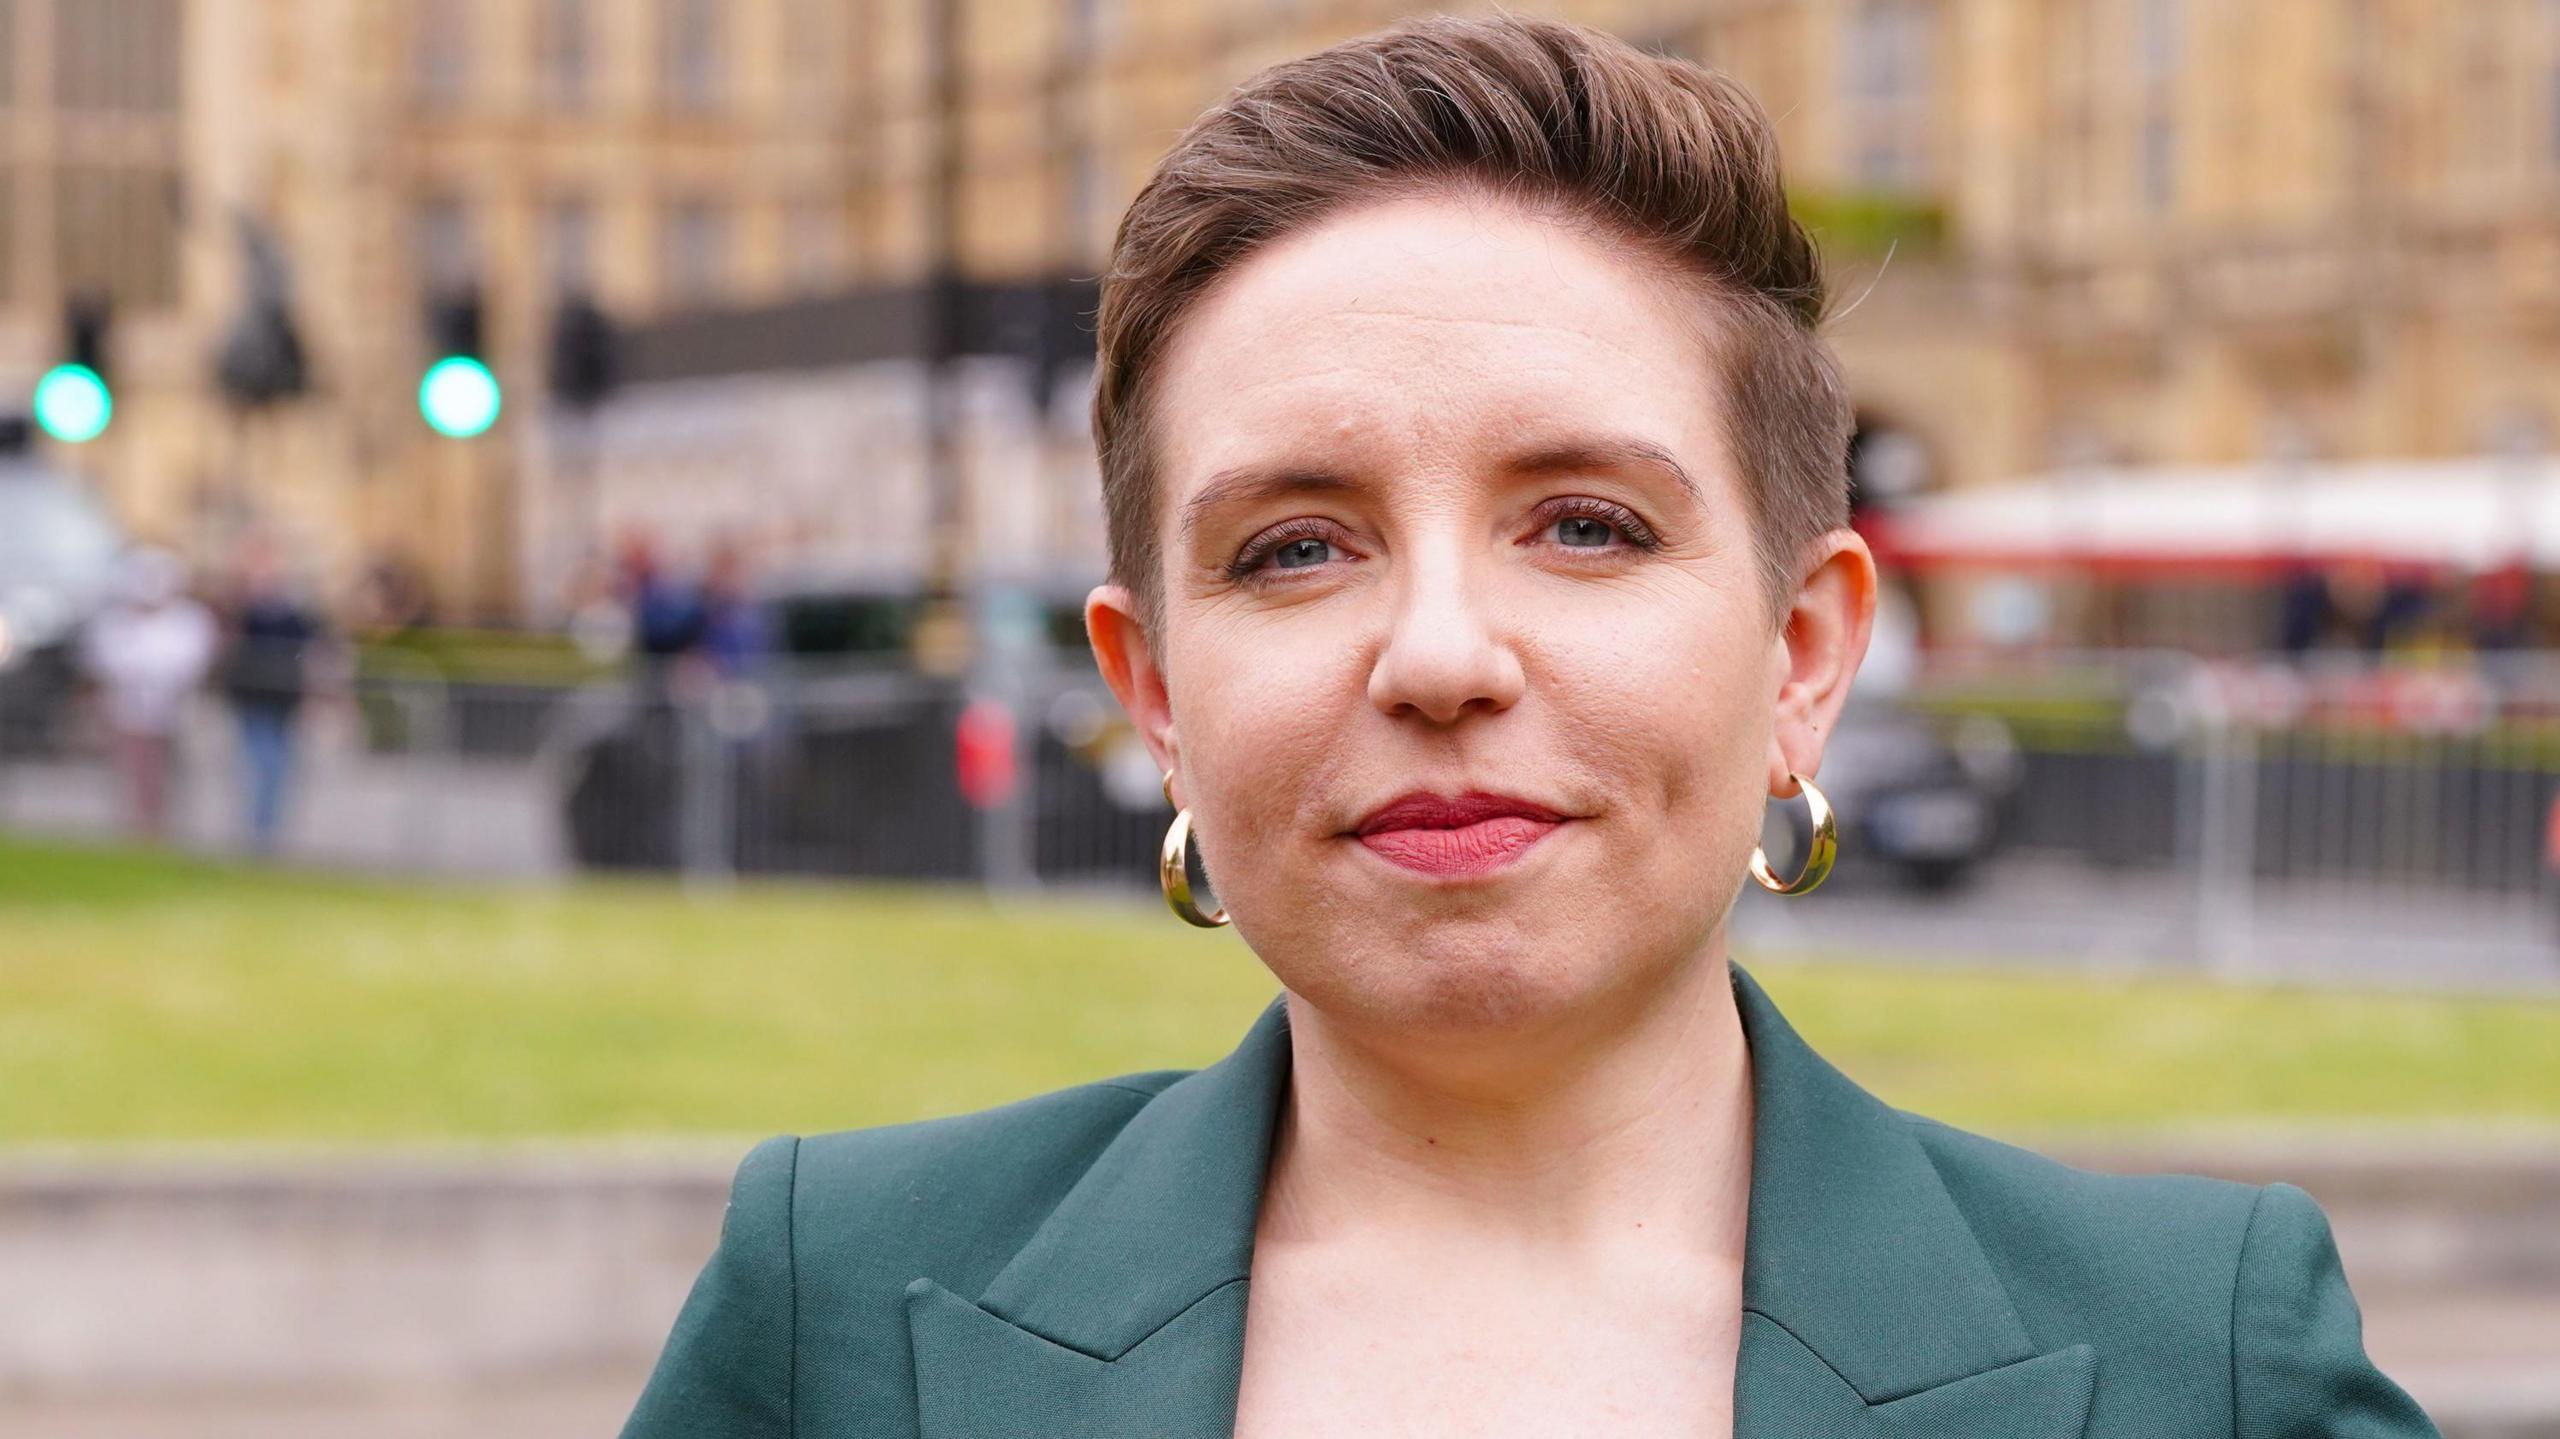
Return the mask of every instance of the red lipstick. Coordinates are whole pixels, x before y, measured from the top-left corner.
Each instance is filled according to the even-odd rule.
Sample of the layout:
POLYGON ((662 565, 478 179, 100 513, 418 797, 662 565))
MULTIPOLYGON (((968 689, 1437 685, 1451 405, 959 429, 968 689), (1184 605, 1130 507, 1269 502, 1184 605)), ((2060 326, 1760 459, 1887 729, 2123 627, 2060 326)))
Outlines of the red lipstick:
POLYGON ((1388 861, 1419 873, 1454 876, 1481 874, 1509 864, 1568 818, 1546 806, 1508 795, 1474 789, 1453 797, 1420 790, 1405 793, 1372 810, 1353 833, 1362 844, 1388 861))

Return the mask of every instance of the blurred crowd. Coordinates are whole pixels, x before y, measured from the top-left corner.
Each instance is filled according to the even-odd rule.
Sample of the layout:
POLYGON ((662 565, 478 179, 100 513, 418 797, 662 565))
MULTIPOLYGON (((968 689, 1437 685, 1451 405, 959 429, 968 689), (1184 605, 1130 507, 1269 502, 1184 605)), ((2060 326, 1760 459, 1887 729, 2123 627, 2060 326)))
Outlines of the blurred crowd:
MULTIPOLYGON (((200 577, 174 552, 147 544, 130 545, 117 558, 101 601, 78 627, 70 651, 77 680, 73 727, 94 737, 112 762, 126 833, 144 843, 166 842, 171 833, 173 778, 185 724, 200 696, 219 701, 238 750, 236 840, 242 851, 265 858, 278 852, 307 735, 317 724, 353 724, 360 653, 366 643, 396 644, 433 633, 424 589, 409 570, 391 561, 373 566, 355 592, 334 606, 271 539, 243 543, 220 570, 200 577)), ((622 537, 613 557, 586 565, 571 597, 570 636, 591 660, 624 662, 653 693, 676 699, 753 675, 772 647, 771 626, 754 590, 751 550, 736 537, 715 537, 694 566, 675 565, 655 535, 636 529, 622 537)))
POLYGON ((128 828, 137 839, 164 840, 170 823, 170 774, 179 729, 196 691, 209 684, 221 697, 236 728, 244 787, 239 799, 240 843, 251 854, 272 855, 278 846, 305 711, 315 702, 342 702, 348 691, 349 653, 305 585, 266 541, 252 541, 202 600, 190 590, 186 565, 168 550, 138 546, 123 554, 105 602, 81 630, 76 649, 78 666, 119 775, 128 828))
POLYGON ((2507 654, 2538 648, 2535 574, 2520 560, 2474 573, 2437 578, 2363 558, 2321 565, 2303 564, 2282 578, 2275 647, 2296 656, 2317 650, 2352 651, 2375 657, 2397 652, 2507 654))
POLYGON ((773 646, 769 621, 756 593, 749 546, 734 534, 713 537, 698 568, 688 574, 669 564, 663 543, 649 529, 636 527, 623 533, 611 562, 593 561, 583 568, 571 587, 571 632, 598 658, 631 656, 645 672, 667 675, 680 685, 693 678, 739 679, 748 676, 773 646))

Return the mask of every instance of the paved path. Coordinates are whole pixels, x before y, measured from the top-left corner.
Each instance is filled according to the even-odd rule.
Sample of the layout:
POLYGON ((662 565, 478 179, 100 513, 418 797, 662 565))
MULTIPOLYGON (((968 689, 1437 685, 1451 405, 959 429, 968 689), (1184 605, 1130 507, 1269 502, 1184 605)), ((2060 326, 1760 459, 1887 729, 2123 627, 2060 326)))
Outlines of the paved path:
POLYGON ((358 1439, 578 1439, 578 1435, 611 1439, 626 1416, 645 1376, 645 1365, 628 1365, 609 1372, 551 1377, 532 1382, 490 1383, 315 1395, 137 1397, 44 1403, 0 1401, 0 1433, 15 1439, 358 1439))
MULTIPOLYGON (((553 784, 529 762, 382 757, 346 748, 316 747, 297 785, 284 840, 284 858, 295 863, 396 873, 497 880, 550 878, 567 873, 570 865, 553 784)), ((86 839, 114 839, 121 825, 114 775, 100 763, 82 761, 0 761, 0 828, 86 839)), ((235 775, 218 741, 198 738, 178 774, 173 807, 174 844, 199 852, 226 853, 238 848, 240 802, 235 775)))
POLYGON ((2020 859, 1996 865, 1977 884, 1944 896, 1913 896, 1881 883, 1832 885, 1806 896, 1782 899, 1745 886, 1734 917, 1734 946, 1740 953, 1802 951, 2088 970, 2180 969, 2240 980, 2278 980, 2505 993, 2560 994, 2560 922, 2548 899, 2362 885, 2264 889, 2253 896, 2250 915, 2228 930, 2236 949, 2218 959, 2196 960, 2197 899, 2193 877, 2157 871, 2106 871, 2075 864, 2020 859))

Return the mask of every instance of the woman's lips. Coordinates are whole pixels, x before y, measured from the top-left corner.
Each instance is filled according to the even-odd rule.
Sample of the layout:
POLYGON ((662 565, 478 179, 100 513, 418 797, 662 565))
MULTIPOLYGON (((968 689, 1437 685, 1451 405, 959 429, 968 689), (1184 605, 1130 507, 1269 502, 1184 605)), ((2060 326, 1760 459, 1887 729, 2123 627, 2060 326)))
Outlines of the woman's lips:
POLYGON ((1507 865, 1563 822, 1516 815, 1500 815, 1457 828, 1410 828, 1383 830, 1357 837, 1359 842, 1389 861, 1416 872, 1443 875, 1479 874, 1507 865))

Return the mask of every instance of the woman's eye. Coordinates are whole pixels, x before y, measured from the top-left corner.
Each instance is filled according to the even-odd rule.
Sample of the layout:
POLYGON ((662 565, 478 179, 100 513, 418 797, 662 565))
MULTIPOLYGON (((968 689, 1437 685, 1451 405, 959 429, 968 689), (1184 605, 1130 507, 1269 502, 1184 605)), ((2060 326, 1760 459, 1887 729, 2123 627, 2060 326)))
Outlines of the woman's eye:
POLYGON ((1330 548, 1329 542, 1317 537, 1300 537, 1279 544, 1270 553, 1275 568, 1299 568, 1320 563, 1330 548))
POLYGON ((1568 547, 1605 548, 1615 530, 1607 521, 1589 515, 1570 515, 1557 520, 1556 527, 1560 542, 1568 547))
POLYGON ((1274 571, 1284 569, 1310 569, 1320 567, 1333 557, 1336 548, 1326 536, 1302 528, 1262 538, 1251 544, 1227 567, 1230 580, 1249 582, 1266 578, 1274 571))
POLYGON ((1648 550, 1657 548, 1659 542, 1649 527, 1632 512, 1615 505, 1604 506, 1599 502, 1585 502, 1582 506, 1557 514, 1543 533, 1553 535, 1555 543, 1563 547, 1596 551, 1617 548, 1648 550), (1623 545, 1612 545, 1611 536, 1617 537, 1623 545))
MULTIPOLYGON (((1552 515, 1540 532, 1562 547, 1593 552, 1654 550, 1660 543, 1644 520, 1622 507, 1586 500, 1581 507, 1552 515)), ((1310 532, 1294 522, 1277 534, 1267 534, 1248 545, 1226 569, 1229 580, 1244 583, 1267 580, 1277 571, 1319 569, 1343 557, 1340 548, 1327 534, 1310 532)))

